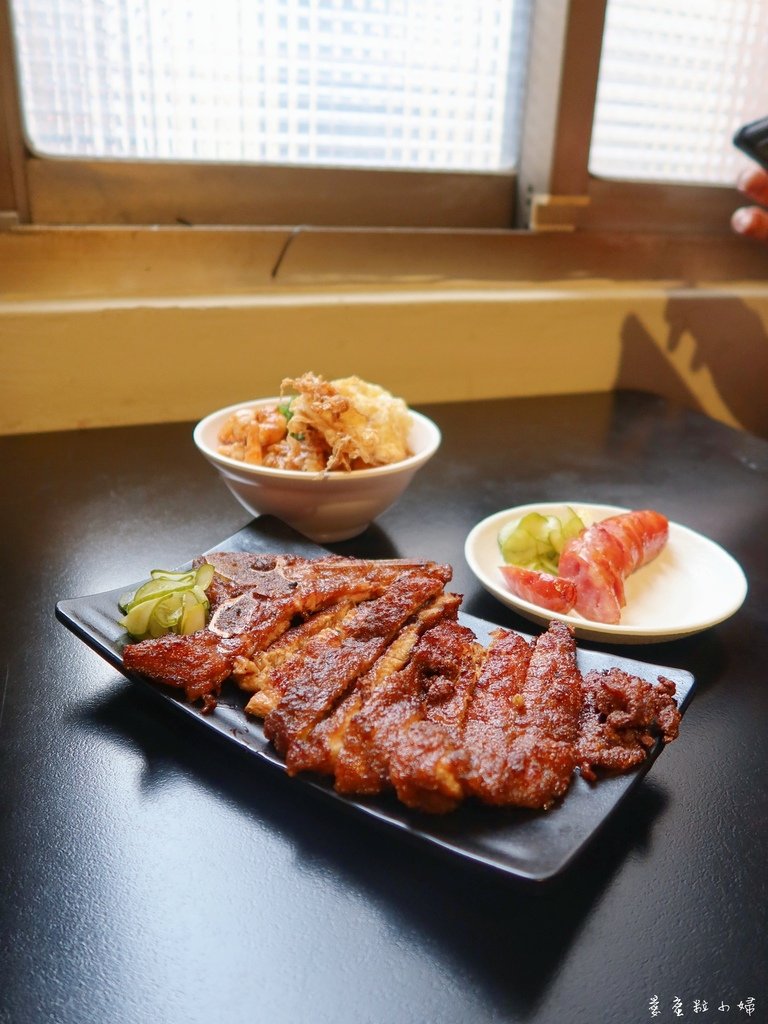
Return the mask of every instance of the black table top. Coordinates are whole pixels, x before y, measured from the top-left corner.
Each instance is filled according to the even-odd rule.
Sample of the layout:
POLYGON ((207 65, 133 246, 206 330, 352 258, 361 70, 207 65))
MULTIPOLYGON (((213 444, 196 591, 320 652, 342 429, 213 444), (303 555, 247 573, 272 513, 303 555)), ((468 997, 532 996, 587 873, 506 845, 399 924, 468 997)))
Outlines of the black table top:
POLYGON ((236 749, 214 742, 118 673, 54 619, 58 600, 105 591, 142 578, 150 566, 180 564, 239 530, 250 520, 192 445, 190 423, 0 438, 5 484, 1 515, 4 585, 0 711, 0 1022, 296 1022, 300 1024, 464 1024, 468 1022, 624 1022, 693 1020, 768 1020, 766 973, 768 681, 768 443, 651 396, 621 393, 424 406, 443 431, 443 446, 398 503, 361 537, 332 547, 342 554, 424 556, 451 563, 466 612, 528 633, 536 629, 483 591, 463 560, 464 538, 475 523, 497 510, 532 501, 580 500, 658 510, 718 542, 740 562, 750 582, 746 603, 729 621, 681 641, 615 649, 618 654, 694 673, 697 688, 679 735, 575 861, 549 882, 528 882, 434 853, 334 807, 294 780, 257 768, 236 749))

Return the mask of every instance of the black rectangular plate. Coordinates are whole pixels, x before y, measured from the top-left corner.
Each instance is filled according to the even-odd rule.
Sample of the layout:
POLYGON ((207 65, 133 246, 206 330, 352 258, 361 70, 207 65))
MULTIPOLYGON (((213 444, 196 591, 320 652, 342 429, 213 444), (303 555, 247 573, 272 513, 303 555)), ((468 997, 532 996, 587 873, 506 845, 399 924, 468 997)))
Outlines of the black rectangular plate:
MULTIPOLYGON (((516 809, 496 809, 468 804, 447 815, 429 816, 409 809, 391 797, 355 799, 337 794, 330 782, 312 777, 296 777, 295 784, 313 787, 349 808, 447 852, 524 879, 544 881, 562 871, 584 847, 647 772, 664 746, 657 742, 642 767, 630 774, 604 779, 591 786, 577 774, 565 798, 551 810, 538 812, 516 809)), ((58 619, 118 671, 134 679, 124 668, 121 651, 126 637, 118 623, 118 596, 137 587, 136 582, 105 593, 60 601, 55 608, 58 619)), ((141 679, 168 704, 246 750, 258 761, 284 771, 284 763, 264 737, 260 723, 246 717, 242 710, 248 697, 234 687, 226 688, 214 713, 205 715, 176 692, 141 679)), ((262 517, 210 550, 286 553, 317 557, 324 550, 296 534, 278 520, 262 517)), ((661 674, 675 682, 680 710, 684 711, 692 696, 695 681, 690 673, 600 652, 579 649, 578 658, 581 671, 617 667, 653 682, 661 674)), ((462 613, 459 619, 472 629, 483 644, 496 625, 462 613)))

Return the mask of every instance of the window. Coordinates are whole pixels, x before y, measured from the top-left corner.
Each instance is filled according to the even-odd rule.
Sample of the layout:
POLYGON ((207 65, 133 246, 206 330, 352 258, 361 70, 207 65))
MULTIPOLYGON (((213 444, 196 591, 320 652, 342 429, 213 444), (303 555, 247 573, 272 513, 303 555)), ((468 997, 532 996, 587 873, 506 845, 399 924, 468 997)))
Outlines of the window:
POLYGON ((762 117, 768 112, 768 77, 765 72, 768 55, 768 4, 759 0, 702 0, 692 6, 688 0, 610 0, 607 10, 589 169, 598 176, 628 180, 731 184, 746 161, 729 142, 740 124, 762 117))
POLYGON ((218 224, 499 229, 532 227, 539 230, 726 232, 739 159, 730 142, 737 125, 768 112, 768 80, 760 73, 768 56, 768 0, 541 0, 96 0, 0 0, 0 83, 7 116, 0 128, 0 210, 18 211, 21 220, 44 224, 218 224))
POLYGON ((334 166, 496 171, 512 168, 517 142, 528 8, 526 0, 485 0, 477 6, 461 0, 364 0, 348 5, 338 0, 224 0, 181 3, 167 0, 105 0, 97 4, 73 0, 12 0, 25 123, 32 150, 48 156, 328 164, 334 166), (400 136, 406 146, 392 144, 400 136))

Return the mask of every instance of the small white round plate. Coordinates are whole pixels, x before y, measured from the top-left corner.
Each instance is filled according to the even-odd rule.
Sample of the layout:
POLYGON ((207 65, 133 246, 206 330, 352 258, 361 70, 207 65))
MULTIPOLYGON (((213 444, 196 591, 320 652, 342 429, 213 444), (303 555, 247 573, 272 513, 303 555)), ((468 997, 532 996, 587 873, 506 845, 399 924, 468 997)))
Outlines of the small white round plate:
POLYGON ((685 526, 670 522, 668 543, 657 558, 630 576, 625 582, 626 602, 620 623, 615 625, 590 621, 576 613, 562 614, 549 611, 517 597, 505 585, 499 568, 502 563, 497 540, 499 530, 507 523, 533 511, 561 516, 571 507, 588 526, 609 516, 631 511, 621 507, 573 502, 527 504, 501 511, 483 520, 473 528, 466 539, 465 554, 469 567, 486 590, 525 618, 545 626, 554 618, 570 624, 579 638, 617 644, 642 644, 673 640, 704 630, 732 616, 743 603, 747 592, 747 580, 739 564, 719 545, 685 526))

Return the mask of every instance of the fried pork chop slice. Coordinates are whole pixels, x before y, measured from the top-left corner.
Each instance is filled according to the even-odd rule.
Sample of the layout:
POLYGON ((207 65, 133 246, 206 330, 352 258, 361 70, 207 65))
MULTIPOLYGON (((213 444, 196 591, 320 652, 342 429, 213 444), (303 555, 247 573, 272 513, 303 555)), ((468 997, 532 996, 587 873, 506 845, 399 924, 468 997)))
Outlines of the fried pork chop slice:
POLYGON ((368 671, 358 678, 351 688, 327 716, 323 719, 302 739, 295 741, 291 748, 291 768, 295 771, 312 771, 334 775, 336 759, 344 741, 348 727, 354 717, 376 691, 394 673, 401 671, 407 663, 421 635, 441 620, 456 618, 461 598, 456 594, 441 593, 423 607, 401 630, 368 671))
POLYGON ((353 601, 343 600, 330 608, 315 614, 308 619, 290 627, 281 637, 263 651, 254 652, 251 658, 237 658, 233 670, 233 678, 241 689, 253 694, 245 709, 248 714, 263 717, 277 706, 282 696, 275 674, 280 667, 291 658, 301 653, 308 640, 323 631, 340 625, 355 606, 353 601))
POLYGON ((368 749, 375 749, 380 781, 385 772, 400 799, 409 806, 430 812, 449 811, 468 795, 498 806, 548 807, 568 789, 576 763, 576 747, 581 707, 581 678, 576 666, 575 645, 570 631, 559 623, 554 625, 531 646, 518 634, 497 631, 487 652, 475 642, 472 634, 461 636, 459 625, 450 637, 446 623, 426 634, 414 659, 412 671, 396 700, 379 713, 378 729, 368 731, 368 749))
POLYGON ((355 713, 348 724, 341 744, 335 753, 335 787, 338 792, 371 795, 380 793, 389 787, 389 765, 393 743, 398 730, 420 717, 422 695, 418 669, 413 658, 403 668, 388 675, 369 696, 362 708, 355 713))
POLYGON ((506 785, 508 776, 507 765, 513 746, 521 732, 521 715, 525 706, 523 692, 533 648, 523 637, 516 633, 499 630, 494 633, 466 715, 462 739, 469 755, 469 765, 464 782, 467 793, 488 804, 503 805, 514 802, 516 781, 513 777, 511 786, 506 785))
POLYGON ((452 809, 467 795, 498 806, 547 807, 564 794, 570 784, 576 764, 576 748, 581 708, 581 677, 576 664, 576 647, 569 629, 557 622, 531 646, 519 635, 498 630, 488 651, 474 651, 470 642, 461 647, 456 636, 443 646, 440 626, 424 638, 420 708, 389 742, 388 774, 399 798, 408 805, 434 813, 452 809))
POLYGON ((207 709, 213 708, 222 683, 232 674, 237 658, 250 658, 254 652, 266 649, 286 631, 297 617, 305 618, 342 601, 361 602, 382 594, 399 575, 430 564, 396 560, 369 561, 336 556, 308 559, 292 556, 259 556, 218 553, 209 557, 215 569, 213 590, 215 606, 207 628, 191 635, 172 634, 128 645, 122 650, 125 667, 156 681, 182 688, 190 702, 202 698, 207 709))
POLYGON ((222 684, 230 675, 235 661, 250 651, 252 644, 248 634, 227 638, 223 638, 207 629, 184 637, 173 634, 128 645, 123 649, 123 661, 126 668, 153 680, 184 690, 187 699, 191 702, 202 699, 206 710, 213 710, 222 684))
POLYGON ((408 806, 431 813, 444 813, 456 807, 465 797, 464 778, 469 767, 469 753, 462 741, 462 734, 481 668, 487 653, 470 629, 457 623, 443 623, 426 634, 415 659, 421 696, 419 712, 393 736, 390 744, 388 769, 389 779, 399 799, 408 806))
POLYGON ((489 774, 479 792, 485 801, 532 808, 545 808, 550 806, 568 790, 577 763, 576 748, 579 732, 582 703, 582 680, 576 661, 576 645, 571 631, 561 622, 553 621, 546 632, 536 638, 520 693, 511 697, 518 718, 510 727, 510 741, 501 772, 493 783, 489 774))
POLYGON ((359 677, 365 673, 384 652, 402 627, 422 606, 442 592, 451 575, 450 566, 424 565, 403 571, 380 596, 359 604, 351 615, 336 628, 324 630, 308 641, 298 658, 291 659, 275 671, 275 686, 284 694, 278 705, 264 719, 264 734, 285 758, 291 772, 291 745, 305 737, 335 706, 359 677))
POLYGON ((466 697, 474 685, 477 663, 484 652, 471 630, 457 622, 444 620, 428 630, 419 641, 409 663, 378 686, 350 721, 335 761, 336 787, 339 792, 370 794, 378 793, 394 785, 400 798, 412 806, 436 812, 450 809, 461 795, 456 779, 463 769, 464 754, 452 740, 451 724, 461 718, 466 697))
POLYGON ((583 704, 578 745, 578 758, 581 774, 590 781, 596 780, 595 767, 614 772, 626 772, 638 766, 646 757, 649 749, 659 736, 665 743, 677 738, 681 716, 674 699, 675 684, 662 676, 655 685, 616 668, 603 671, 592 670, 583 678, 583 704))
POLYGON ((261 554, 246 552, 230 552, 222 551, 209 553, 194 560, 193 565, 196 569, 206 562, 214 567, 215 575, 207 591, 207 595, 213 612, 222 602, 254 589, 263 597, 278 596, 288 587, 288 574, 293 571, 302 572, 311 561, 306 557, 283 554, 261 554))
MULTIPOLYGON (((375 561, 335 556, 312 559, 301 559, 289 556, 278 556, 274 569, 266 574, 255 574, 256 578, 244 584, 242 592, 216 606, 208 626, 209 630, 225 637, 251 631, 258 632, 264 622, 279 616, 283 608, 294 616, 307 617, 344 600, 355 603, 382 594, 400 573, 431 564, 401 560, 381 560, 375 561)), ((262 650, 266 644, 254 647, 262 650)))
POLYGON ((681 717, 673 699, 674 683, 662 677, 656 685, 617 669, 590 672, 583 679, 576 661, 576 646, 571 632, 563 623, 551 622, 549 629, 530 644, 517 634, 497 631, 485 656, 479 659, 479 674, 473 686, 471 679, 478 667, 457 640, 441 648, 440 640, 450 624, 442 624, 424 635, 396 700, 379 717, 378 731, 368 730, 368 751, 375 750, 380 782, 386 773, 399 798, 410 806, 434 813, 453 809, 464 796, 472 796, 489 805, 549 808, 569 790, 577 766, 586 778, 595 779, 594 767, 625 773, 641 764, 657 736, 668 742, 676 738, 681 717), (452 656, 456 660, 452 670, 440 655, 452 656))

